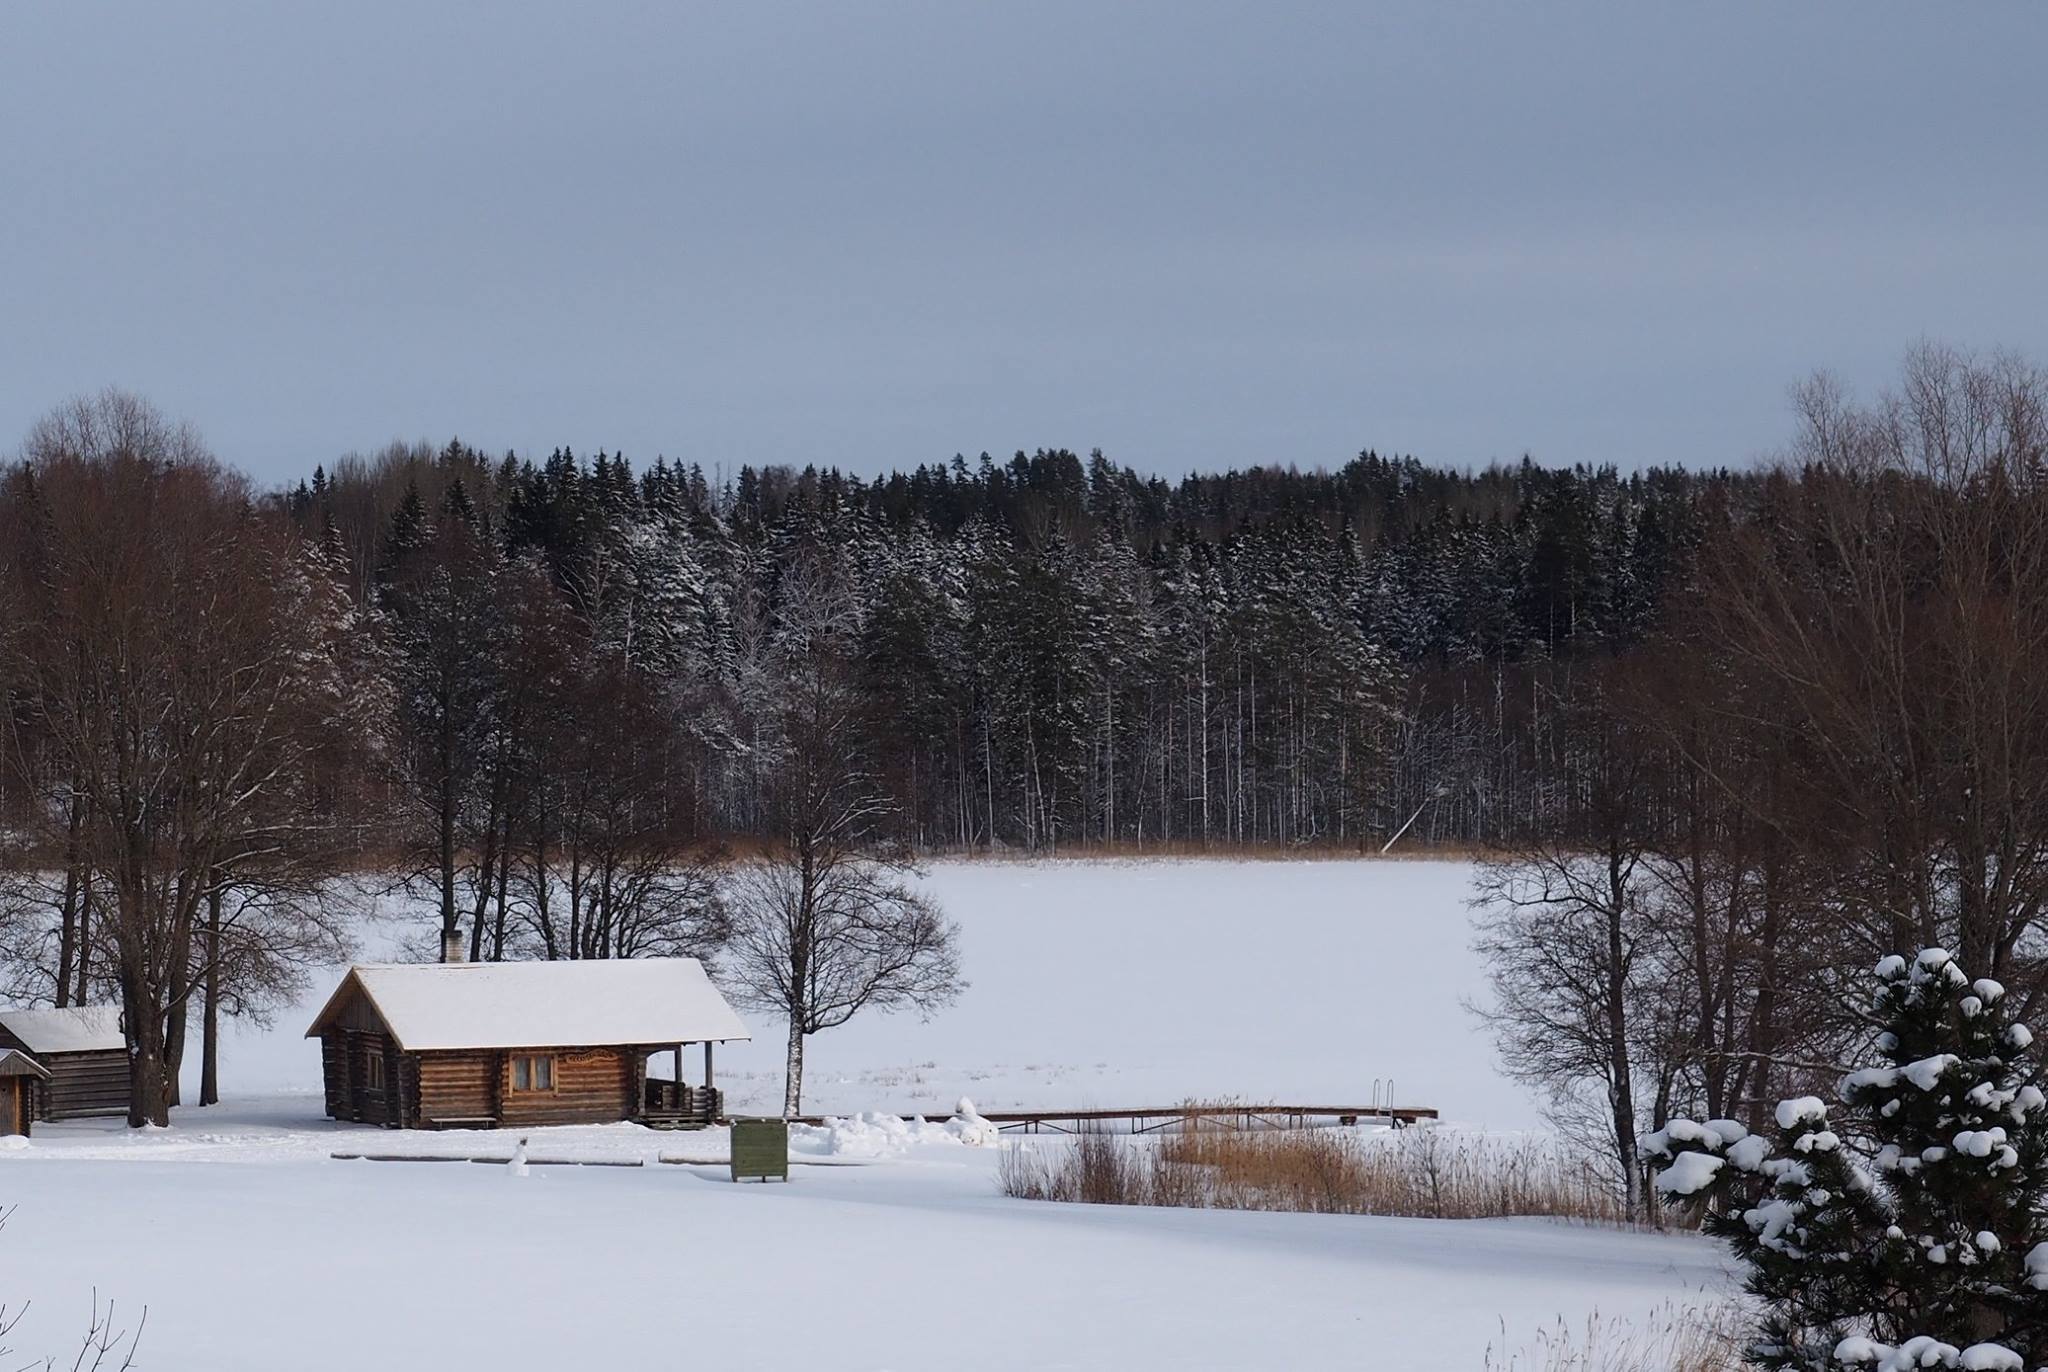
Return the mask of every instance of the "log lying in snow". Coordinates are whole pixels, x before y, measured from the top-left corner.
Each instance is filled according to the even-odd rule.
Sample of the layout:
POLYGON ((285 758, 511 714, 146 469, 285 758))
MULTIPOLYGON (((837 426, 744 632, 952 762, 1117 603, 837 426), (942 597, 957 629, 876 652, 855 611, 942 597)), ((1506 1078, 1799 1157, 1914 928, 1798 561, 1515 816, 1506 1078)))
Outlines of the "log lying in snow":
MULTIPOLYGON (((457 1162, 506 1166, 513 1161, 512 1155, 496 1156, 480 1156, 437 1154, 407 1154, 334 1152, 329 1155, 332 1160, 357 1160, 377 1162, 457 1162)), ((645 1159, 574 1159, 529 1157, 523 1160, 530 1166, 574 1166, 639 1168, 648 1165, 645 1159)))
MULTIPOLYGON (((568 1166, 640 1168, 656 1164, 686 1166, 729 1167, 729 1157, 685 1157, 663 1156, 655 1159, 579 1159, 530 1157, 525 1160, 529 1166, 568 1166)), ((342 1161, 467 1163, 504 1166, 511 1163, 512 1155, 484 1156, 446 1154, 410 1154, 347 1152, 330 1152, 329 1159, 342 1161)), ((868 1161, 793 1157, 789 1160, 792 1166, 833 1167, 857 1167, 870 1165, 868 1161)))

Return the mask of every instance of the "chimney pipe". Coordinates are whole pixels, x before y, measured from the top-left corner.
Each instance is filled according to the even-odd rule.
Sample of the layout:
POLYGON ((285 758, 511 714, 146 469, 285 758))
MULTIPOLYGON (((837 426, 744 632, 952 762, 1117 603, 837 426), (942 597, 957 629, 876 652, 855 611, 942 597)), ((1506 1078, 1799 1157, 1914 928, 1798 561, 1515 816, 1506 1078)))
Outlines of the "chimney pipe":
POLYGON ((442 944, 442 954, 441 961, 446 964, 459 964, 466 961, 465 938, 460 925, 444 932, 442 944))

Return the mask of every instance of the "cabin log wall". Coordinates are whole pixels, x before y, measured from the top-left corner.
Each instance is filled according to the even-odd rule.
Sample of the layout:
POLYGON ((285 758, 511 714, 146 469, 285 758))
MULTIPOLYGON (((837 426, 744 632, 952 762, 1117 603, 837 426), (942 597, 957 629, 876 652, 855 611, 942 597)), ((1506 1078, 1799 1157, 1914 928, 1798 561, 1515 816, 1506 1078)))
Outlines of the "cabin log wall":
POLYGON ((386 1035, 380 1049, 384 1058, 384 1079, 387 1084, 385 1103, 386 1116, 384 1121, 388 1126, 402 1128, 411 1126, 416 1109, 408 1108, 416 1103, 417 1096, 408 1097, 405 1090, 407 1081, 405 1056, 401 1052, 395 1040, 386 1035))
POLYGON ((329 1032, 321 1036, 322 1054, 323 1088, 327 1116, 337 1120, 348 1120, 354 1118, 349 1089, 347 1038, 343 1033, 329 1032))
POLYGON ((429 1127, 444 1121, 474 1121, 499 1118, 495 1079, 501 1069, 500 1054, 489 1049, 410 1054, 407 1058, 416 1081, 416 1124, 429 1127))
POLYGON ((634 1118, 640 1113, 634 1064, 643 1051, 629 1047, 579 1047, 571 1048, 512 1050, 501 1054, 498 1076, 502 1105, 499 1118, 502 1125, 533 1125, 612 1122, 634 1118), (510 1084, 511 1060, 514 1056, 548 1054, 554 1058, 554 1090, 515 1092, 510 1084))
POLYGON ((32 1091, 36 1119, 55 1119, 128 1113, 131 1089, 126 1051, 120 1047, 85 1051, 35 1053, 18 1037, 0 1026, 0 1048, 13 1048, 41 1064, 51 1074, 32 1091))
POLYGON ((406 1080, 403 1057, 394 1041, 385 1033, 353 1030, 331 1030, 322 1036, 323 1081, 328 1116, 340 1120, 401 1126, 409 1121, 403 1089, 406 1080), (374 1056, 384 1062, 384 1088, 371 1089, 368 1078, 368 1063, 374 1056))
POLYGON ((131 1088, 127 1056, 121 1049, 40 1055, 38 1059, 51 1075, 42 1085, 40 1117, 53 1120, 78 1117, 127 1114, 130 1102, 131 1088))

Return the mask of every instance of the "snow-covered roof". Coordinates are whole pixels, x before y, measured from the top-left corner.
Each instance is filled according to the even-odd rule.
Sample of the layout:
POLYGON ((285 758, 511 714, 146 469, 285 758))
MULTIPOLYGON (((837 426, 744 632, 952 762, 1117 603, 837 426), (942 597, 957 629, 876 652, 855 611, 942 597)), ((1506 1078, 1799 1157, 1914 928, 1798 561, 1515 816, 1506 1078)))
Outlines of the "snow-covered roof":
POLYGON ((749 1032, 694 958, 444 964, 358 965, 352 968, 306 1033, 316 1037, 347 1001, 352 987, 359 987, 404 1051, 644 1044, 747 1040, 749 1032))
POLYGON ((39 1056, 55 1053, 125 1049, 126 1044, 121 1025, 121 1008, 115 1005, 91 1005, 65 1008, 0 1008, 0 1024, 32 1053, 39 1056))

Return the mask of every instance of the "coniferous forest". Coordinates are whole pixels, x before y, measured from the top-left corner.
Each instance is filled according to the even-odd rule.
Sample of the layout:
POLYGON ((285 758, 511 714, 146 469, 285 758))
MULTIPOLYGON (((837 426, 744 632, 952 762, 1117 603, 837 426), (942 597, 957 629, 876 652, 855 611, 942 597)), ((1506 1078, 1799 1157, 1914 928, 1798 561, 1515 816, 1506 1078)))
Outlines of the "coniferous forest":
MULTIPOLYGON (((1704 526, 1752 511, 1769 484, 1759 475, 1520 466, 1465 473, 1367 452, 1335 471, 1264 468, 1168 480, 1062 450, 954 460, 868 480, 829 468, 744 468, 715 481, 698 466, 558 449, 542 460, 488 456, 453 440, 441 448, 399 447, 317 471, 283 498, 296 524, 347 569, 356 597, 384 613, 409 682, 459 637, 474 647, 450 656, 476 676, 444 685, 481 703, 504 698, 491 666, 516 642, 521 615, 556 616, 578 660, 611 662, 678 723, 672 781, 695 826, 727 837, 758 832, 760 772, 752 722, 777 683, 779 642, 791 624, 841 617, 900 839, 921 849, 1203 848, 1230 845, 1377 847, 1420 808, 1410 836, 1426 842, 1488 843, 1569 823, 1574 801, 1559 781, 1552 716, 1575 661, 1628 654, 1654 629, 1668 588, 1684 585, 1704 526)), ((516 650, 499 670, 526 675, 516 650)))

